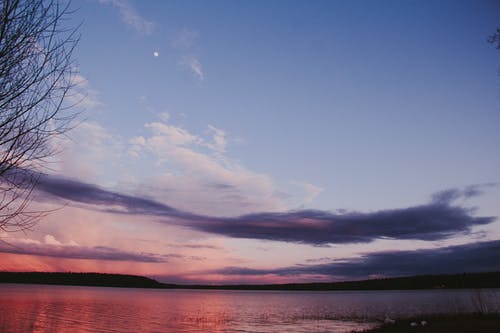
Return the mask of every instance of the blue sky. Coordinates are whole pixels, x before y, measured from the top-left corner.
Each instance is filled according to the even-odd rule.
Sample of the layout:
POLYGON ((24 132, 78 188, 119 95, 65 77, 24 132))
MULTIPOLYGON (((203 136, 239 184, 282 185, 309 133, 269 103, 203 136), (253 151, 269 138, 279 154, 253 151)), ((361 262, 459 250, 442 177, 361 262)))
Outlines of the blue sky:
MULTIPOLYGON (((312 209, 339 214, 353 211, 371 219, 381 212, 409 208, 432 205, 431 194, 451 188, 460 194, 444 206, 475 208, 470 217, 500 217, 499 200, 500 163, 499 52, 485 40, 498 26, 499 2, 491 1, 166 1, 84 0, 71 4, 78 9, 68 24, 82 23, 80 43, 74 54, 79 68, 80 93, 84 94, 82 124, 58 144, 65 149, 55 162, 55 175, 115 193, 151 200, 197 216, 233 217, 232 223, 257 223, 246 214, 279 213, 312 209), (464 195, 466 189, 477 188, 477 195, 464 195)), ((353 258, 382 251, 430 249, 500 240, 500 224, 494 219, 485 224, 474 222, 442 238, 425 237, 384 239, 384 233, 374 233, 377 240, 368 244, 353 243, 339 250, 334 243, 329 247, 285 237, 255 237, 225 228, 215 229, 190 223, 181 227, 157 223, 158 216, 122 216, 90 207, 103 202, 71 197, 63 191, 55 195, 70 201, 68 206, 39 225, 29 239, 43 246, 78 244, 86 249, 103 246, 135 253, 152 253, 173 258, 205 257, 198 271, 187 260, 168 264, 173 274, 156 262, 137 270, 172 281, 260 281, 258 275, 266 270, 268 280, 283 281, 294 277, 274 274, 303 263, 353 258), (78 216, 73 226, 60 227, 67 216, 78 216), (82 231, 84 221, 90 221, 94 232, 82 231), (217 249, 222 249, 231 255, 223 258, 217 249), (226 267, 240 267, 241 275, 226 267)), ((73 258, 55 263, 42 257, 33 259, 33 266, 48 269, 99 267, 110 272, 124 268, 92 257, 85 265, 73 258)), ((337 276, 302 272, 295 279, 331 279, 337 276)), ((11 254, 12 268, 23 269, 15 254, 11 254)))
POLYGON ((484 40, 495 29, 498 6, 493 2, 312 2, 299 2, 274 2, 270 5, 262 2, 235 4, 220 2, 209 6, 194 2, 151 4, 144 2, 133 4, 138 14, 154 24, 153 32, 144 34, 127 25, 113 6, 84 2, 79 12, 86 19, 78 59, 82 72, 102 96, 102 103, 113 105, 114 112, 99 116, 99 120, 121 133, 137 133, 138 125, 153 116, 144 112, 144 107, 171 114, 173 121, 196 133, 204 132, 207 124, 213 124, 228 132, 230 155, 251 169, 272 175, 275 180, 286 187, 290 181, 310 182, 324 189, 323 195, 318 198, 316 206, 330 210, 334 205, 377 209, 379 188, 385 188, 386 204, 410 196, 412 201, 442 188, 494 181, 499 164, 497 123, 499 117, 498 106, 497 55, 484 40), (179 64, 183 57, 194 57, 203 67, 203 79, 179 64), (158 58, 153 57, 153 50, 161 52, 158 58), (117 124, 115 114, 119 112, 121 118, 117 124), (421 193, 418 198, 408 192, 421 193))

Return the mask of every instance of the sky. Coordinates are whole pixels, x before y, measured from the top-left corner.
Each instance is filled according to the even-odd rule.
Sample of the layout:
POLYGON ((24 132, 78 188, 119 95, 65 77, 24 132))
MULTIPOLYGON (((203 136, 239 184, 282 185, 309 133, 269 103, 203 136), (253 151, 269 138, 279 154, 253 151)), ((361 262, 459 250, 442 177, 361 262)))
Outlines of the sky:
POLYGON ((486 41, 499 25, 500 4, 496 1, 172 1, 74 0, 68 26, 80 25, 81 40, 74 52, 77 85, 70 99, 79 100, 77 126, 51 143, 58 151, 33 195, 32 208, 50 210, 30 231, 0 231, 0 270, 99 272, 137 274, 175 283, 270 283, 332 281, 421 274, 455 273, 500 270, 500 72, 499 51, 486 41))

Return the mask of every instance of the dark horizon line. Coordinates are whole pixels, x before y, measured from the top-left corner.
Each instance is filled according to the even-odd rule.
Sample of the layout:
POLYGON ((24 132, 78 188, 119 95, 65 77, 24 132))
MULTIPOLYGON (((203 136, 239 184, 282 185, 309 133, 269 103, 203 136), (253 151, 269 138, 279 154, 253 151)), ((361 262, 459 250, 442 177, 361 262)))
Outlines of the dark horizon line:
POLYGON ((0 271, 0 283, 61 285, 130 288, 173 289, 196 289, 219 290, 268 290, 327 291, 358 290, 362 291, 375 290, 411 290, 434 289, 467 289, 500 288, 500 271, 488 272, 474 272, 455 274, 420 275, 367 279, 363 280, 353 280, 334 282, 289 283, 281 284, 241 284, 219 285, 161 283, 154 279, 136 275, 105 273, 63 272, 18 272, 0 271))

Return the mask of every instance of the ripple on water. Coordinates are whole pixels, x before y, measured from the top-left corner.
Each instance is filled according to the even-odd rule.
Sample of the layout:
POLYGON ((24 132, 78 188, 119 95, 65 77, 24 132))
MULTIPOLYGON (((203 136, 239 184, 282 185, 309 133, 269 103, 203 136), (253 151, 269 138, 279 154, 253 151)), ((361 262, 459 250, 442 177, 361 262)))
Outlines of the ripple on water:
MULTIPOLYGON (((391 317, 409 315, 417 313, 449 310, 455 312, 457 308, 449 305, 457 304, 466 311, 475 309, 468 307, 473 291, 351 292, 271 292, 180 290, 158 290, 25 285, 0 285, 0 332, 167 332, 187 333, 198 332, 227 333, 231 332, 258 333, 285 332, 289 333, 310 332, 348 332, 370 328, 387 315, 391 317)), ((500 291, 493 291, 495 300, 499 299, 500 291)))

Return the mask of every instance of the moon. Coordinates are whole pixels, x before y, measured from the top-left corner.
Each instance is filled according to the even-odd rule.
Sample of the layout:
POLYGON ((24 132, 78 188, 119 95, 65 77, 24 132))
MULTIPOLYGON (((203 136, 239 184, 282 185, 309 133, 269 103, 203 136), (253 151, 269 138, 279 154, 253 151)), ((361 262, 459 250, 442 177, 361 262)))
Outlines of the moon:
POLYGON ((153 56, 156 57, 154 58, 159 57, 160 53, 158 51, 154 51, 153 54, 153 56))

